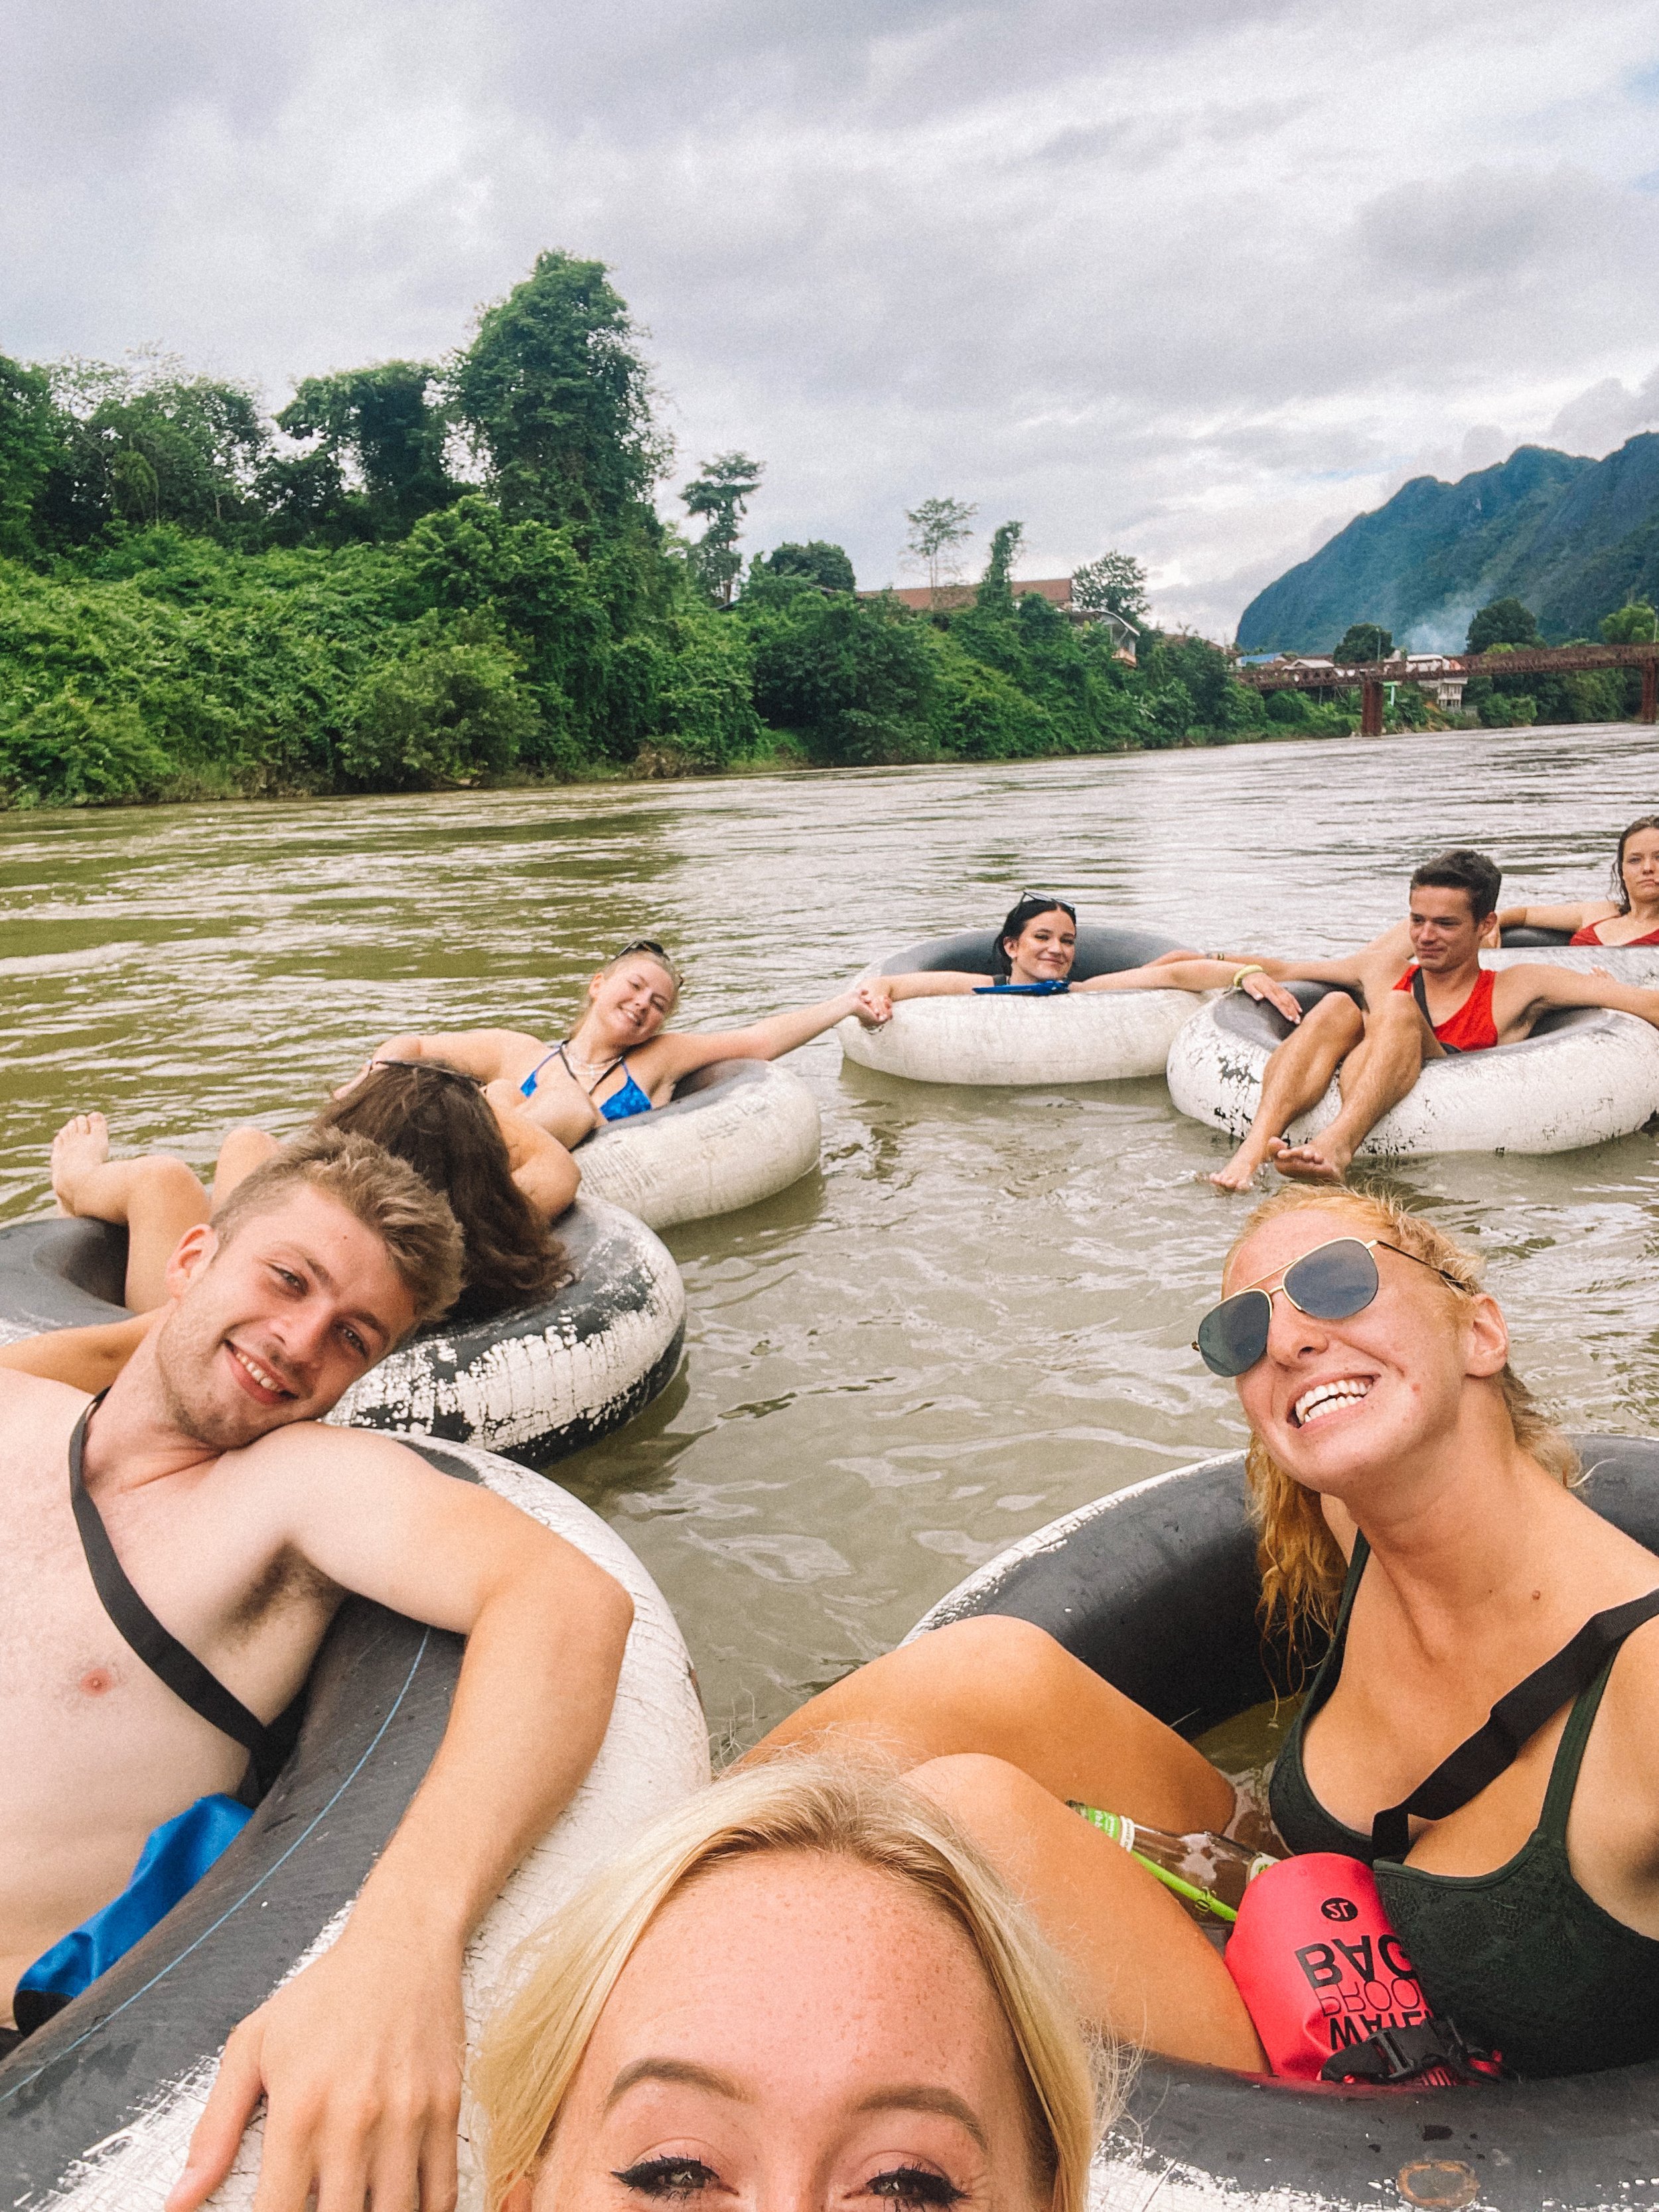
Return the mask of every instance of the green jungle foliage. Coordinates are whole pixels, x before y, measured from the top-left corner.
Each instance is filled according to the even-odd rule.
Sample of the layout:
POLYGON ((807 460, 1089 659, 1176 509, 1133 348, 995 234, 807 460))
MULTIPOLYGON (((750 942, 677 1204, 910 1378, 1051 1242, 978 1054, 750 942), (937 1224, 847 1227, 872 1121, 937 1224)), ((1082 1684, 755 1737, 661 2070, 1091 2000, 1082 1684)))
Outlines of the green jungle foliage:
MULTIPOLYGON (((708 772, 748 767, 1021 759, 1352 731, 1357 699, 1260 694, 1237 683, 1220 649, 1146 627, 1146 572, 1115 552, 1079 572, 1078 601, 1139 625, 1138 666, 1119 659, 1107 623, 1079 623, 1012 584, 1021 526, 995 531, 983 580, 964 605, 918 613, 889 594, 860 596, 846 552, 823 540, 783 544, 742 568, 738 526, 763 465, 737 453, 710 461, 680 495, 706 533, 690 544, 659 519, 653 496, 672 459, 635 329, 602 264, 548 252, 507 299, 483 311, 471 342, 441 363, 395 361, 306 380, 273 420, 252 389, 149 353, 119 367, 76 360, 42 368, 0 358, 0 805, 82 805, 214 796, 426 789, 542 777, 708 772)), ((1508 716, 1527 703, 1495 678, 1481 713, 1508 716)), ((1423 719, 1415 692, 1395 719, 1423 719)))

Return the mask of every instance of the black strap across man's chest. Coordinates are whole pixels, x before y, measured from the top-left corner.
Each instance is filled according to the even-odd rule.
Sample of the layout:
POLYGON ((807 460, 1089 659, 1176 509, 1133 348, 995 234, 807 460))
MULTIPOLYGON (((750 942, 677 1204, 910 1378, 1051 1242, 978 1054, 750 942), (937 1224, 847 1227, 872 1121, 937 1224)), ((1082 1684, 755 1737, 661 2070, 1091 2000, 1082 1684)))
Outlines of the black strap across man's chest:
MULTIPOLYGON (((1436 1029, 1428 1005, 1425 981, 1420 966, 1415 966, 1412 972, 1412 994, 1423 1016, 1431 1030, 1436 1029)), ((1458 1055, 1462 1048, 1439 1038, 1443 1051, 1453 1056, 1458 1055)))
POLYGON ((1372 1825, 1372 1850, 1380 1857, 1403 1860, 1410 1846, 1410 1816, 1432 1820, 1444 1818, 1469 1802, 1512 1764, 1525 1744, 1557 1711, 1584 1692, 1610 1656, 1633 1631, 1659 1614, 1659 1589, 1594 1615, 1564 1648, 1494 1704, 1486 1723, 1453 1752, 1401 1803, 1377 1812, 1372 1825))
POLYGON ((249 1751, 256 1786, 263 1794, 294 1747, 303 1712, 303 1692, 272 1724, 264 1723, 158 1620, 130 1580, 115 1552, 98 1509, 84 1486, 83 1471, 84 1433, 102 1395, 88 1404, 71 1434, 68 1454, 71 1503, 87 1564, 101 1604, 123 1639, 158 1679, 199 1717, 249 1751))

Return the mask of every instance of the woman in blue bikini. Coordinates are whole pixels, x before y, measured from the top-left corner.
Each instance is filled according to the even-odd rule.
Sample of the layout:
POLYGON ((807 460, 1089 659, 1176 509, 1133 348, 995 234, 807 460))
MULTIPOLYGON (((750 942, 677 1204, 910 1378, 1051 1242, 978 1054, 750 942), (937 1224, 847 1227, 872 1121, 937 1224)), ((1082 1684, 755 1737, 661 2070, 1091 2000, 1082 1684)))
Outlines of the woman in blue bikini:
POLYGON ((810 1041, 849 1014, 874 1027, 889 1018, 861 993, 848 991, 818 1005, 769 1017, 738 1030, 708 1033, 666 1032, 664 1026, 677 1006, 681 978, 668 952, 654 940, 639 939, 618 951, 588 981, 586 1008, 569 1036, 551 1046, 531 1034, 501 1029, 394 1038, 380 1048, 377 1058, 439 1058, 490 1086, 498 1085, 536 1125, 572 1148, 604 1123, 624 1120, 668 1103, 677 1082, 716 1060, 742 1058, 770 1060, 810 1041))

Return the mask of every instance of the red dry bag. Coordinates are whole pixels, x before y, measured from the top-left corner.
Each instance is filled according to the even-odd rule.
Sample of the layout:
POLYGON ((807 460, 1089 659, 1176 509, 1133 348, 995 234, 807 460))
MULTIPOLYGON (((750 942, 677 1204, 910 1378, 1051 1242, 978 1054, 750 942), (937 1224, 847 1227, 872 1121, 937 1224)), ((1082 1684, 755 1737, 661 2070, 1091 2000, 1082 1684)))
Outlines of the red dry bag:
POLYGON ((1448 2083, 1498 2071, 1494 2061, 1465 2045, 1451 2022, 1433 2016, 1400 1938, 1389 1923, 1371 1870, 1360 1861, 1340 1854, 1310 1853, 1284 1860, 1259 1874, 1246 1890, 1224 1956, 1265 2049, 1273 2075, 1302 2081, 1448 2083))

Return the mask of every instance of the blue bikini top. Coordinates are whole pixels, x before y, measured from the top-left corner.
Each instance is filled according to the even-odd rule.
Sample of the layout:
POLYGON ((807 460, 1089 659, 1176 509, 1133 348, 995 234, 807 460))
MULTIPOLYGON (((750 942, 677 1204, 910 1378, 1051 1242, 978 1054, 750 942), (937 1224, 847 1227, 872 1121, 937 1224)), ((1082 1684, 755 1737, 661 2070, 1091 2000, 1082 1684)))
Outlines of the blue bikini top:
POLYGON ((598 1106, 601 1117, 611 1121, 617 1121, 653 1110, 650 1096, 635 1082, 624 1059, 619 1062, 626 1079, 623 1085, 598 1106))
POLYGON ((1007 981, 1000 981, 988 986, 975 987, 974 995, 1002 994, 1013 994, 1039 996, 1060 994, 1069 991, 1071 985, 1069 977, 1018 984, 1007 981))
MULTIPOLYGON (((607 1121, 617 1121, 653 1110, 650 1095, 636 1083, 623 1056, 611 1065, 621 1067, 625 1080, 619 1089, 599 1104, 599 1113, 607 1121)), ((521 1096, 529 1098, 536 1092, 540 1072, 553 1058, 559 1058, 575 1080, 566 1057, 562 1042, 553 1048, 531 1072, 520 1086, 521 1096)), ((607 1068, 598 1079, 602 1083, 611 1070, 607 1068)))

